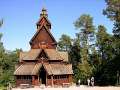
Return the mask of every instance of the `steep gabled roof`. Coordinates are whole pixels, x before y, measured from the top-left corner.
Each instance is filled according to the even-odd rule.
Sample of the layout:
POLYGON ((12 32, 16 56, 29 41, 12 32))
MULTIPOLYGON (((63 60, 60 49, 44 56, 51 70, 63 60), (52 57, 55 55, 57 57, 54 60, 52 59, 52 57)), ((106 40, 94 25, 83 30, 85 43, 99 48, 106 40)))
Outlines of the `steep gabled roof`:
POLYGON ((45 19, 48 24, 51 25, 51 23, 48 19, 47 17, 43 16, 41 16, 40 19, 36 24, 37 25, 41 25, 42 18, 43 19, 45 19))
POLYGON ((48 31, 46 26, 44 25, 40 27, 38 31, 37 29, 37 31, 30 41, 30 45, 32 42, 36 37, 42 29, 42 28, 46 28, 45 29, 48 33, 54 42, 57 44, 57 43, 55 39, 51 33, 49 32, 51 31, 48 31))

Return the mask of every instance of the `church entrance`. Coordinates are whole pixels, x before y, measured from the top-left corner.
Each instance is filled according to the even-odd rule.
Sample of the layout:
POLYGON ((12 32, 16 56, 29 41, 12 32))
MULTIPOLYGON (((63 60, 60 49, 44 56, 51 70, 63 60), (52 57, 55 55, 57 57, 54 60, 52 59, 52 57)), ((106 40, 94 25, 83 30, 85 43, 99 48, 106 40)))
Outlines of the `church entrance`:
POLYGON ((39 80, 41 84, 45 84, 46 86, 46 72, 43 66, 42 66, 40 70, 39 76, 39 80))

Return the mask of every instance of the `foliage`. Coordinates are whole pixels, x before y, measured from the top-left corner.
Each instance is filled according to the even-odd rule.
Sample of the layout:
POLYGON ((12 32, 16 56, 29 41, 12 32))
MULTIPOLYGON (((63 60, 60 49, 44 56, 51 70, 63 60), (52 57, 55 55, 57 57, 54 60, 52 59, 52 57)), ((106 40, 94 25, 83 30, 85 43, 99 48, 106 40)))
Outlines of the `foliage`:
POLYGON ((72 44, 72 38, 71 40, 70 36, 68 36, 64 34, 63 34, 59 40, 58 43, 58 49, 62 51, 69 51, 70 47, 72 44))
MULTIPOLYGON (((109 57, 110 61, 108 61, 105 63, 104 63, 103 67, 104 67, 106 68, 102 68, 101 71, 102 72, 100 79, 101 77, 101 81, 105 81, 105 83, 99 82, 102 83, 104 85, 110 85, 108 84, 115 85, 116 83, 116 72, 119 71, 120 71, 120 65, 119 67, 120 62, 119 58, 120 59, 119 55, 120 57, 120 0, 105 0, 106 4, 107 4, 105 9, 103 10, 103 14, 107 16, 107 18, 108 18, 114 22, 114 25, 113 30, 114 36, 112 36, 111 41, 108 46, 110 46, 107 50, 105 49, 106 52, 112 53, 111 55, 107 54, 110 56, 112 56, 110 59, 109 57), (105 77, 102 77, 103 76, 105 77)), ((119 74, 120 76, 120 73, 119 74)))
POLYGON ((91 76, 92 72, 92 68, 91 68, 89 63, 86 61, 82 63, 81 62, 78 66, 79 71, 80 69, 79 75, 80 73, 79 78, 83 84, 85 84, 87 80, 86 79, 91 76))
POLYGON ((94 28, 95 29, 93 25, 93 18, 88 14, 84 14, 82 15, 78 18, 74 24, 76 28, 76 29, 80 29, 81 30, 85 33, 88 34, 94 32, 94 28))
POLYGON ((114 26, 113 31, 114 35, 120 38, 120 0, 105 0, 105 1, 107 5, 106 9, 103 10, 103 14, 107 16, 109 19, 110 17, 110 20, 114 21, 114 26))
POLYGON ((100 69, 96 72, 98 73, 95 73, 96 81, 97 85, 103 85, 101 86, 110 85, 116 85, 117 79, 117 71, 120 71, 120 65, 119 67, 120 63, 119 59, 120 61, 120 56, 118 56, 113 59, 112 60, 100 65, 100 69))
POLYGON ((89 55, 89 53, 90 45, 89 45, 92 40, 93 42, 94 36, 95 28, 93 24, 93 19, 90 15, 86 14, 81 15, 79 18, 78 18, 74 24, 77 30, 78 29, 80 30, 79 33, 76 34, 77 38, 78 39, 74 41, 78 42, 76 44, 77 47, 80 47, 79 53, 77 50, 73 50, 75 51, 79 54, 75 55, 77 54, 74 54, 74 57, 77 56, 80 58, 77 60, 73 61, 75 62, 76 61, 77 65, 76 63, 76 68, 73 69, 75 74, 74 77, 75 75, 75 80, 78 81, 76 80, 81 79, 82 82, 85 83, 86 79, 91 76, 92 72, 92 67, 91 67, 89 62, 88 62, 90 58, 89 55))
POLYGON ((0 28, 3 24, 3 20, 1 20, 0 23, 0 28))
POLYGON ((0 90, 7 90, 7 88, 1 85, 0 86, 0 90))
POLYGON ((80 71, 78 67, 78 64, 81 63, 81 57, 80 52, 81 48, 79 44, 80 43, 79 38, 74 39, 76 40, 72 40, 74 41, 72 46, 71 46, 69 54, 70 58, 70 63, 72 63, 74 75, 74 81, 77 82, 78 80, 79 78, 80 80, 80 71))
POLYGON ((17 51, 13 51, 9 52, 6 50, 5 50, 3 45, 0 39, 0 54, 1 52, 0 57, 0 85, 2 85, 6 86, 8 82, 14 83, 12 82, 14 82, 14 78, 13 74, 15 65, 18 61, 17 51))
POLYGON ((93 23, 93 19, 90 15, 86 14, 84 14, 82 15, 78 18, 74 24, 76 28, 80 30, 80 32, 78 33, 80 37, 79 36, 80 40, 80 46, 85 50, 81 50, 82 54, 81 53, 82 57, 81 55, 83 62, 84 60, 88 61, 89 57, 88 55, 89 53, 89 49, 90 45, 89 44, 91 40, 92 40, 94 39, 90 39, 94 37, 94 33, 95 29, 93 23))
POLYGON ((99 53, 101 54, 100 57, 102 60, 107 60, 105 59, 109 60, 113 58, 112 49, 113 51, 112 44, 112 36, 106 32, 107 28, 106 30, 105 26, 101 25, 98 26, 98 31, 96 36, 97 40, 96 42, 98 49, 99 53))

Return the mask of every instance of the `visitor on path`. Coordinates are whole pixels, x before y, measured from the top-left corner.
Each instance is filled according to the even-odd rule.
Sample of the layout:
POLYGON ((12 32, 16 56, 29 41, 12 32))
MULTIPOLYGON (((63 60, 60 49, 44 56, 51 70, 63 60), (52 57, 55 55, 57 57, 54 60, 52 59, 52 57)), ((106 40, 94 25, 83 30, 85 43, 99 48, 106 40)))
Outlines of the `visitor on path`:
POLYGON ((94 86, 94 77, 91 77, 91 85, 94 86))
POLYGON ((87 81, 87 85, 90 86, 90 79, 88 77, 87 81))
POLYGON ((81 82, 79 78, 78 83, 79 87, 81 82))

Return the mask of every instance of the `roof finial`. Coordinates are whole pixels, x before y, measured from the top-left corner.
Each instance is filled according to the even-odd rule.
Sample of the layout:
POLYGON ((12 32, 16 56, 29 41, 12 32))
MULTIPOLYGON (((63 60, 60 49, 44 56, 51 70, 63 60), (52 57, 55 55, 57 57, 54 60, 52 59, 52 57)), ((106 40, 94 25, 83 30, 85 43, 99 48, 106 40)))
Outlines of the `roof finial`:
POLYGON ((43 0, 43 4, 42 9, 40 16, 43 16, 48 17, 47 11, 45 7, 45 3, 44 5, 45 1, 46 0, 43 0))

